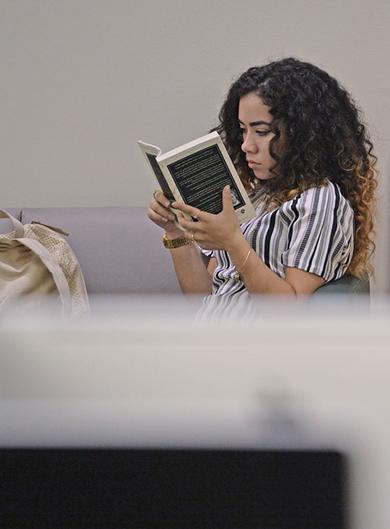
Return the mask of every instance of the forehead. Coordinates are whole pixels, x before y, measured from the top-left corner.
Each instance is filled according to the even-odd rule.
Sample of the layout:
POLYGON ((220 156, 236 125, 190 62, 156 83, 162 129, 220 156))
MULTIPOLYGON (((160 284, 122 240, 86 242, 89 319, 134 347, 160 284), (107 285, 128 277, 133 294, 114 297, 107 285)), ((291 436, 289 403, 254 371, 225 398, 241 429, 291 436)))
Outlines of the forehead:
POLYGON ((273 118, 270 112, 270 107, 264 103, 262 99, 258 95, 252 92, 240 98, 239 105, 238 113, 238 117, 241 122, 245 124, 256 121, 264 121, 270 123, 273 118))

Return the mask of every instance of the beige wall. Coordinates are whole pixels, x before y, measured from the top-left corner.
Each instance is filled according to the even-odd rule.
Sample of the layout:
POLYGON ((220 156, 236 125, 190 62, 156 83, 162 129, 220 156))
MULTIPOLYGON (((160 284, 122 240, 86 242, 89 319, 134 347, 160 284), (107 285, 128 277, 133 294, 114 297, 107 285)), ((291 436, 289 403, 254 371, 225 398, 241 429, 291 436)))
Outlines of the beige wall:
POLYGON ((389 223, 386 212, 389 204, 387 179, 390 169, 389 139, 390 49, 390 0, 362 1, 270 0, 216 0, 145 2, 130 0, 0 0, 0 134, 1 206, 146 205, 154 184, 134 143, 139 138, 170 148, 205 132, 213 125, 223 97, 233 78, 250 65, 265 63, 268 59, 292 55, 317 63, 341 80, 351 91, 364 110, 376 146, 383 182, 377 258, 377 291, 384 291, 387 285, 388 255, 386 227, 389 223))

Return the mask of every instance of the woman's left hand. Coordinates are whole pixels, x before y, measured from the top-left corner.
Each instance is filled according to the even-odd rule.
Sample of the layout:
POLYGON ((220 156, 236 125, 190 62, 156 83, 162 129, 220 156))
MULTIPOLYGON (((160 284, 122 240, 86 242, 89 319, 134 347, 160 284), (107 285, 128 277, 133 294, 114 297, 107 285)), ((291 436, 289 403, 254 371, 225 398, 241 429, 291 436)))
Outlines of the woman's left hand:
POLYGON ((174 208, 188 214, 193 218, 198 220, 192 221, 180 219, 180 225, 185 231, 184 236, 189 239, 199 244, 203 249, 212 250, 228 250, 237 243, 237 241, 243 238, 239 222, 234 210, 229 186, 225 186, 223 190, 222 198, 223 210, 218 214, 211 214, 194 207, 181 203, 177 203, 171 204, 174 208))

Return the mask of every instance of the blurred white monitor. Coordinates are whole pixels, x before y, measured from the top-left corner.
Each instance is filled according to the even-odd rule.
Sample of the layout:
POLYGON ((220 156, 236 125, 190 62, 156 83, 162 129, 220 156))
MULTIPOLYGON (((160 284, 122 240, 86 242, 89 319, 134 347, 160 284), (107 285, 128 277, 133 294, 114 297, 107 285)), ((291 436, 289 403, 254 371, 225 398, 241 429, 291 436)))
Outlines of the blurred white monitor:
MULTIPOLYGON (((172 298, 149 299, 104 299, 95 304, 94 314, 71 322, 59 321, 37 314, 30 318, 6 317, 0 324, 0 445, 3 450, 34 449, 86 450, 91 454, 124 450, 134 456, 155 453, 226 453, 230 451, 251 454, 307 454, 307 463, 314 454, 333 458, 334 480, 340 518, 338 527, 387 529, 390 519, 390 509, 385 499, 390 483, 390 426, 387 409, 390 396, 388 356, 390 348, 389 312, 387 303, 359 307, 355 300, 340 300, 317 304, 289 304, 285 302, 261 302, 256 316, 219 321, 195 321, 193 304, 172 298)), ((300 513, 310 523, 310 506, 304 501, 300 513)), ((170 519, 171 528, 189 528, 179 516, 178 526, 170 519)), ((327 483, 324 467, 318 459, 317 469, 327 483)), ((266 468, 264 460, 258 459, 259 469, 266 468)), ((298 479, 305 467, 296 467, 298 479)), ((189 468, 183 463, 183 473, 188 476, 189 468)))

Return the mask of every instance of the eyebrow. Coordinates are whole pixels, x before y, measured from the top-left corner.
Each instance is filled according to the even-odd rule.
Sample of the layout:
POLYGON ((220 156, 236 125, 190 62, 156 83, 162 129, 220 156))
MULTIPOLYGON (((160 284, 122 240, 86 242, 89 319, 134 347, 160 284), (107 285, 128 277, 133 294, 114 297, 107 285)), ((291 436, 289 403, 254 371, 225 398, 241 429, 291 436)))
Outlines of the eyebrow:
MULTIPOLYGON (((271 126, 271 124, 272 123, 260 120, 258 121, 251 122, 250 121, 249 126, 254 127, 252 126, 264 125, 271 126)), ((240 124, 245 125, 241 120, 238 120, 240 124)))

